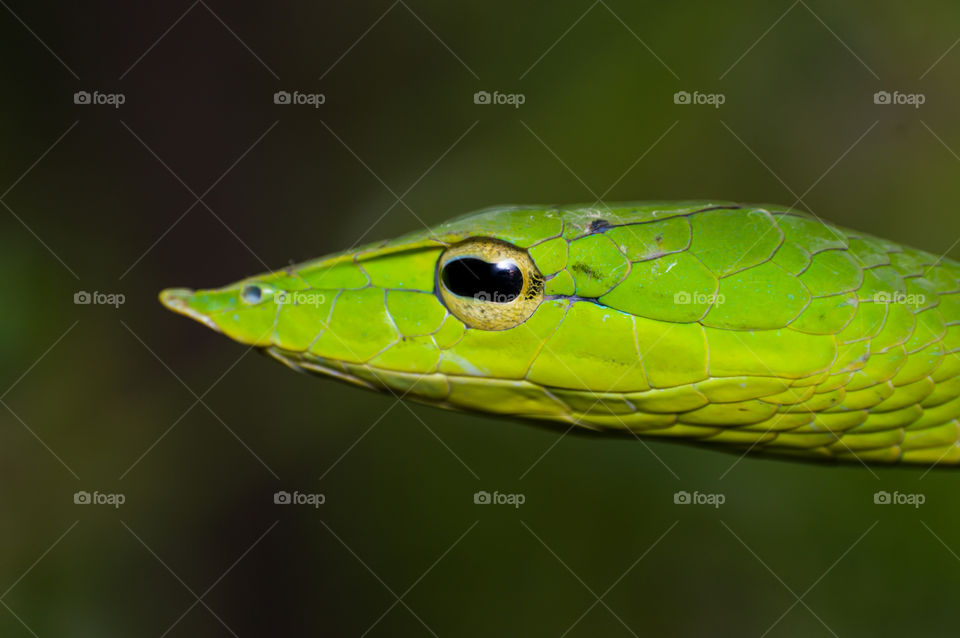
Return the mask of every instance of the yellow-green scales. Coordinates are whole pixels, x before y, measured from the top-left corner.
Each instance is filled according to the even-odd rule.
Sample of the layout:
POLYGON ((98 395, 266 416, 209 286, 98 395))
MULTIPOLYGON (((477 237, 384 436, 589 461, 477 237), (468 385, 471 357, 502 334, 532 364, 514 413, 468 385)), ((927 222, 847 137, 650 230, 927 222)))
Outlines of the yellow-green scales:
POLYGON ((775 206, 744 206, 722 202, 648 202, 592 207, 508 207, 485 210, 412 234, 248 279, 216 290, 167 290, 161 296, 165 304, 245 344, 255 345, 294 368, 322 373, 443 407, 576 424, 584 427, 821 459, 960 464, 960 263, 858 232, 827 225, 809 215, 775 206), (478 271, 476 292, 462 277, 478 271))

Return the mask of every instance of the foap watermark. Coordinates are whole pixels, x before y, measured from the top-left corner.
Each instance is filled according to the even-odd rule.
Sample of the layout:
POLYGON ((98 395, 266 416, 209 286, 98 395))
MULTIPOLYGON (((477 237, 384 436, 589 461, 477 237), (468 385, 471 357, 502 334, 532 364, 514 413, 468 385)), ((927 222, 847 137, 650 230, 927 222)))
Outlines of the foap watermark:
POLYGON ((274 104, 281 105, 307 105, 317 109, 327 101, 324 93, 304 93, 296 90, 291 92, 282 90, 274 93, 273 98, 274 104))
POLYGON ((921 493, 902 493, 898 491, 891 492, 883 491, 877 491, 873 496, 874 503, 880 505, 909 505, 918 508, 925 503, 926 499, 925 495, 921 493))
POLYGON ((298 491, 289 492, 281 490, 274 493, 273 498, 274 504, 281 505, 306 505, 318 508, 326 502, 326 498, 324 494, 320 493, 302 493, 298 491))
POLYGON ((902 93, 898 91, 891 92, 882 90, 874 93, 873 100, 874 104, 881 105, 906 105, 918 108, 925 103, 926 99, 925 94, 921 93, 902 93))
POLYGON ((726 502, 726 496, 721 493, 702 493, 698 491, 690 492, 681 490, 674 493, 673 498, 674 503, 680 505, 709 505, 718 508, 726 502))
POLYGON ((699 91, 687 92, 689 91, 679 91, 673 94, 673 103, 679 105, 706 105, 718 108, 725 103, 726 99, 724 93, 703 93, 699 91))
POLYGON ((81 90, 73 93, 73 103, 79 105, 86 105, 111 106, 117 109, 126 102, 126 96, 122 93, 106 93, 95 90, 91 92, 89 91, 81 90))
POLYGON ((508 294, 496 291, 492 292, 481 291, 474 294, 474 299, 478 301, 498 303, 509 303, 515 300, 518 295, 514 294, 508 294))
POLYGON ((502 93, 498 91, 489 92, 482 90, 474 93, 473 98, 474 104, 483 105, 510 105, 518 109, 526 100, 524 93, 502 93))
POLYGON ((97 491, 92 492, 84 491, 76 491, 73 496, 73 503, 79 505, 108 505, 118 509, 122 505, 125 503, 126 499, 125 495, 121 493, 104 493, 97 491))
POLYGON ((874 293, 873 298, 874 303, 895 304, 901 304, 917 308, 926 304, 926 296, 921 293, 907 293, 900 291, 892 292, 881 292, 874 293))
POLYGON ((725 301, 725 295, 716 293, 705 293, 697 291, 692 292, 686 291, 679 291, 674 294, 674 304, 679 305, 701 304, 722 305, 725 301))
POLYGON ((125 296, 121 293, 107 293, 96 291, 91 292, 85 291, 77 291, 72 298, 75 305, 110 305, 116 308, 125 303, 125 296))
POLYGON ((278 305, 290 305, 319 307, 325 303, 325 294, 311 291, 279 291, 273 294, 274 303, 278 305))
POLYGON ((483 505, 511 505, 518 508, 526 502, 526 496, 521 493, 502 493, 495 491, 491 493, 483 490, 476 492, 473 496, 473 500, 474 504, 483 505))

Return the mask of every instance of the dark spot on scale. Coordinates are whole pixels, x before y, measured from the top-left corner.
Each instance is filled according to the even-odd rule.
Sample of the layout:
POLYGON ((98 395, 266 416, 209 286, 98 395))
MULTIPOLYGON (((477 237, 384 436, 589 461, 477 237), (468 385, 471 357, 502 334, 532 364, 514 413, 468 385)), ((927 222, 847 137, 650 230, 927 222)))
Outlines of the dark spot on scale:
POLYGON ((584 263, 576 263, 571 266, 573 270, 581 273, 586 275, 591 278, 598 280, 602 280, 602 276, 591 268, 590 266, 584 263))
POLYGON ((664 235, 660 234, 655 237, 656 244, 662 244, 663 240, 663 236, 664 235))
POLYGON ((597 219, 592 221, 588 229, 588 233, 596 233, 601 232, 612 227, 612 226, 607 220, 601 219, 597 219))

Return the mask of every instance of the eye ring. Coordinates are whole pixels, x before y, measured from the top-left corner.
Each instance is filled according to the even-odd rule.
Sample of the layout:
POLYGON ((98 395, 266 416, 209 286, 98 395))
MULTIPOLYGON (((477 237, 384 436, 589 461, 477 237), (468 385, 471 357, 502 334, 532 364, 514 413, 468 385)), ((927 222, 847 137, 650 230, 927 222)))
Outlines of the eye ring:
POLYGON ((449 247, 441 255, 438 261, 436 276, 437 294, 448 310, 470 328, 489 330, 503 330, 515 327, 530 317, 543 300, 544 279, 527 251, 497 239, 481 237, 471 238, 449 247))

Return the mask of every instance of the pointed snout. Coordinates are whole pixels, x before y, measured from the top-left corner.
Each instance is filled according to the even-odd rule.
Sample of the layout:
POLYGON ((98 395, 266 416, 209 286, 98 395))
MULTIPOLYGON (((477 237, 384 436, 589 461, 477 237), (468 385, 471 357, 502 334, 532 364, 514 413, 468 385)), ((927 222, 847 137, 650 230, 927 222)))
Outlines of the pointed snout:
POLYGON ((187 288, 170 288, 162 290, 159 294, 159 300, 166 308, 178 314, 191 318, 216 331, 221 332, 220 328, 214 323, 210 317, 192 306, 190 302, 194 299, 195 291, 187 288))

